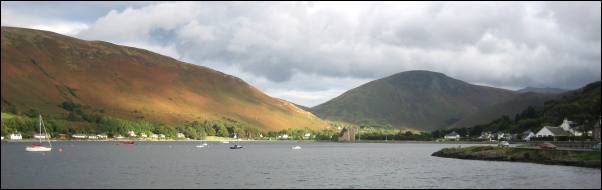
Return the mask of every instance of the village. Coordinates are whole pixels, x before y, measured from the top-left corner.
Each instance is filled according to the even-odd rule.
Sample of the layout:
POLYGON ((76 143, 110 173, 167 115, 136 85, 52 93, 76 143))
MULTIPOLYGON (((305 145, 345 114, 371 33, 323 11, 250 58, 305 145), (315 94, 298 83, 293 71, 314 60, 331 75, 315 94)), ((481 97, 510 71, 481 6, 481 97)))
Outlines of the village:
POLYGON ((506 142, 518 144, 522 145, 518 147, 536 147, 543 142, 550 143, 559 148, 590 149, 600 150, 600 127, 601 121, 599 120, 594 126, 593 130, 583 131, 577 129, 582 127, 567 118, 566 117, 559 126, 542 126, 541 129, 534 133, 533 131, 529 130, 525 131, 520 134, 516 134, 501 132, 482 132, 477 138, 463 137, 454 131, 445 135, 441 141, 458 141, 465 140, 470 141, 493 142, 506 142))

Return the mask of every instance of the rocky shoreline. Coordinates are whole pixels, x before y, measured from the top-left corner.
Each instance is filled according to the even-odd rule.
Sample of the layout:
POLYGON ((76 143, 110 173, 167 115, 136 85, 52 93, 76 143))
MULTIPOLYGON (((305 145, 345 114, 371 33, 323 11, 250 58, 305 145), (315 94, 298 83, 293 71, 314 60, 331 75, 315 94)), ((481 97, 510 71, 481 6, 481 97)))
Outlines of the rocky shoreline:
POLYGON ((502 161, 523 162, 535 163, 553 165, 557 165, 574 166, 592 168, 601 168, 600 152, 592 151, 553 150, 530 149, 518 148, 503 148, 491 146, 471 146, 473 147, 457 148, 445 148, 432 154, 431 156, 462 159, 477 160, 502 161))

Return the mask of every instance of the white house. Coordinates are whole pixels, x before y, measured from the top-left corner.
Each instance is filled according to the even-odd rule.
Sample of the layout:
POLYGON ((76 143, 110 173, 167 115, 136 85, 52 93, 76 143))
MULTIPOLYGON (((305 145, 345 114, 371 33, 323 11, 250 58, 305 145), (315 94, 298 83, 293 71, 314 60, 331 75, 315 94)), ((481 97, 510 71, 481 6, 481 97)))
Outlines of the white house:
POLYGON ((485 140, 490 140, 494 137, 493 136, 491 132, 482 132, 480 136, 479 135, 478 139, 485 140))
POLYGON ((449 140, 458 140, 460 139, 460 135, 454 131, 444 136, 444 139, 449 140))
POLYGON ((73 133, 72 138, 77 139, 86 139, 87 137, 87 135, 83 134, 74 134, 73 133))
POLYGON ((142 138, 147 138, 148 137, 146 133, 141 133, 140 136, 142 138))
POLYGON ((308 132, 304 134, 305 139, 306 138, 310 138, 311 137, 311 133, 308 132))
POLYGON ((159 137, 160 138, 164 139, 165 138, 167 137, 163 134, 160 134, 159 137))
POLYGON ((39 133, 35 133, 34 136, 35 139, 43 139, 50 138, 50 135, 49 134, 39 133))
POLYGON ((96 136, 100 139, 107 139, 108 137, 108 135, 104 134, 100 134, 96 136))
POLYGON ((150 138, 154 139, 158 139, 159 137, 160 136, 156 134, 152 134, 151 133, 150 138))
POLYGON ((131 137, 136 137, 137 136, 134 131, 128 131, 128 135, 131 137))
POLYGON ((11 135, 10 133, 9 139, 12 140, 22 140, 22 135, 19 133, 12 133, 11 135))
POLYGON ((537 137, 547 137, 549 136, 554 137, 565 136, 569 136, 572 134, 562 129, 564 128, 558 127, 544 126, 543 128, 538 131, 535 135, 537 137))
POLYGON ((576 127, 576 123, 573 122, 568 120, 566 117, 563 121, 563 122, 559 127, 563 129, 565 131, 569 132, 571 135, 576 136, 581 136, 584 134, 581 132, 577 131, 575 127, 576 127))
POLYGON ((530 141, 531 138, 536 136, 535 135, 531 130, 530 130, 528 130, 522 133, 522 140, 529 141, 530 141))
POLYGON ((284 135, 280 135, 279 138, 284 139, 288 139, 289 138, 288 134, 282 134, 284 135))
POLYGON ((176 136, 178 138, 186 138, 184 134, 182 133, 177 133, 176 136))
POLYGON ((4 136, 1 136, 1 140, 4 140, 4 136))
POLYGON ((88 139, 94 140, 98 139, 98 136, 96 135, 90 135, 89 134, 88 139))

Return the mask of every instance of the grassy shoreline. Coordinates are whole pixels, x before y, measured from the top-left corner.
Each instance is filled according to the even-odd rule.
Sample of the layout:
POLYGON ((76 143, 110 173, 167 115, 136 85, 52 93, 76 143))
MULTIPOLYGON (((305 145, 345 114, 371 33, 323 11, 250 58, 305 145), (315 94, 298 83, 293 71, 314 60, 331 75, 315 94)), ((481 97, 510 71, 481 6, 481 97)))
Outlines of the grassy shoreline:
POLYGON ((594 168, 601 168, 600 152, 594 151, 583 151, 561 150, 524 149, 520 148, 504 148, 489 146, 471 146, 473 147, 455 148, 445 148, 434 153, 430 156, 474 160, 505 161, 534 163, 552 165, 561 165, 594 168))

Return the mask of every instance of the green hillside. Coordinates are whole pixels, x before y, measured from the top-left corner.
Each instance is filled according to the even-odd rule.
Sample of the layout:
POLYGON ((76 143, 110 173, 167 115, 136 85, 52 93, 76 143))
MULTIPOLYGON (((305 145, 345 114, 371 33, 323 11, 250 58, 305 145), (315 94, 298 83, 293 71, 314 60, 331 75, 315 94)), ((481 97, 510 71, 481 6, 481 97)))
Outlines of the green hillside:
POLYGON ((483 108, 511 100, 518 95, 513 91, 470 84, 447 76, 440 73, 425 71, 409 71, 400 73, 368 83, 348 91, 341 95, 325 103, 312 108, 313 113, 324 119, 341 120, 357 124, 366 123, 378 123, 399 128, 411 128, 427 130, 440 129, 450 126, 483 108))
POLYGON ((329 126, 324 121, 288 102, 271 97, 238 78, 202 66, 186 63, 142 49, 116 45, 99 41, 86 41, 46 31, 9 27, 2 27, 1 36, 1 95, 2 111, 23 115, 27 112, 41 112, 49 117, 77 121, 86 121, 100 125, 100 118, 109 117, 132 121, 145 121, 168 126, 175 126, 196 121, 223 121, 242 125, 267 131, 274 131, 292 128, 303 128, 320 129, 329 126), (64 104, 79 105, 81 109, 71 109, 64 104))
POLYGON ((468 128, 452 128, 433 132, 433 135, 440 137, 448 132, 455 131, 463 136, 467 133, 472 136, 477 136, 483 131, 487 131, 494 132, 498 131, 514 133, 518 134, 528 130, 535 132, 545 125, 557 126, 561 124, 564 118, 568 119, 575 122, 580 126, 578 130, 585 131, 591 130, 595 124, 599 121, 601 113, 601 82, 597 81, 577 90, 567 92, 562 94, 557 98, 545 102, 543 106, 535 107, 529 107, 522 110, 519 114, 502 116, 485 124, 473 126, 468 128))

